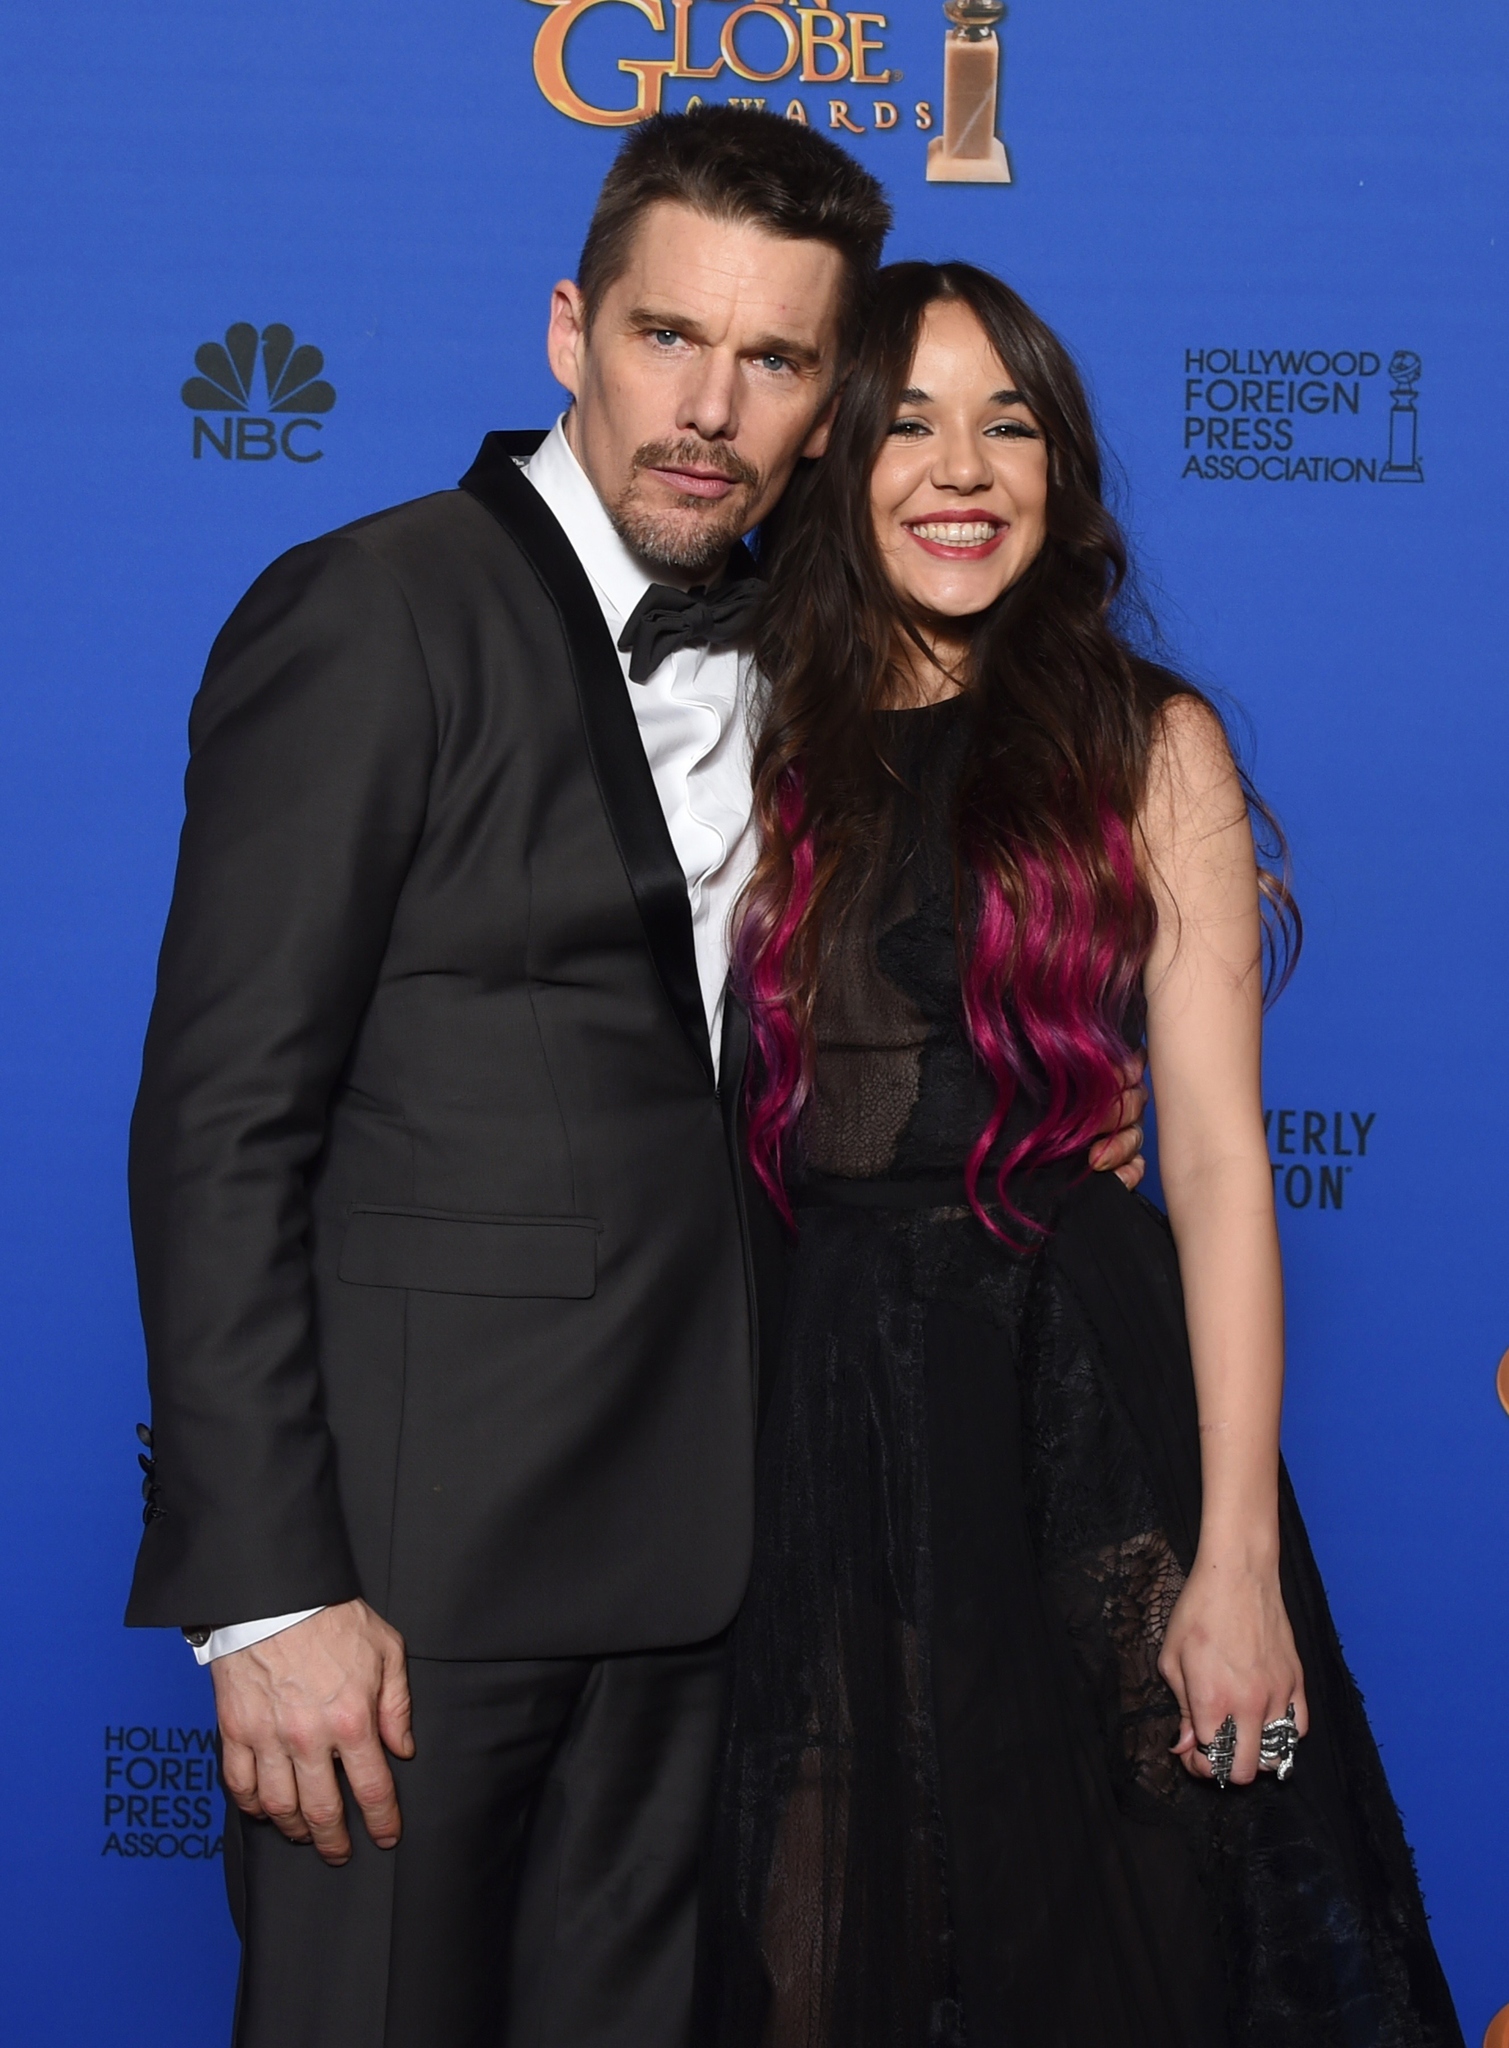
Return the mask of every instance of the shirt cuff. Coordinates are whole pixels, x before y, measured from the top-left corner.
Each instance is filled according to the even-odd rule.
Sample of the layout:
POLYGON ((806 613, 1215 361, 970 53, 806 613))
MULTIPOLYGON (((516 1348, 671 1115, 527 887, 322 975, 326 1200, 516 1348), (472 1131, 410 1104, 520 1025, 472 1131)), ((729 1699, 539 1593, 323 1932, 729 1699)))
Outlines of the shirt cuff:
POLYGON ((203 1666, 216 1659, 256 1644, 290 1628, 322 1611, 322 1606, 274 1617, 216 1628, 209 1633, 207 1640, 190 1644, 197 1663, 203 1666))

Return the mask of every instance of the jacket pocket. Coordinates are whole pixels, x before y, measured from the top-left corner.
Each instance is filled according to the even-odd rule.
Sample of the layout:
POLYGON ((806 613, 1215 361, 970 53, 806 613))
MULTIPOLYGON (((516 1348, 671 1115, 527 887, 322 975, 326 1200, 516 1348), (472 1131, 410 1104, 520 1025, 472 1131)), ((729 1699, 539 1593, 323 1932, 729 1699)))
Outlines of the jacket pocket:
POLYGON ((337 1270, 342 1281, 360 1285, 464 1295, 585 1299, 595 1294, 597 1222, 589 1218, 492 1216, 409 1209, 359 1207, 352 1210, 337 1270))

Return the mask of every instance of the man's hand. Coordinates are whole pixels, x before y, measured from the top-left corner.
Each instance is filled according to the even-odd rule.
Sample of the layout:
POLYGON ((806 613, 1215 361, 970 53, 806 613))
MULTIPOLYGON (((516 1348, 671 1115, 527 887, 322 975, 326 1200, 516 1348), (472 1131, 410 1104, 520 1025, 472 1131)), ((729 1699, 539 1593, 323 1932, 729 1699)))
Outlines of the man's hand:
POLYGON ((211 1667, 223 1746, 223 1775, 228 1792, 248 1817, 270 1819, 292 1842, 312 1843, 328 1864, 344 1864, 352 1853, 335 1766, 338 1757, 372 1839, 380 1849, 395 1847, 402 1831, 396 1791, 384 1749, 405 1760, 414 1755, 404 1645, 400 1636, 359 1599, 331 1607, 257 1644, 214 1660, 211 1667))
POLYGON ((1090 1150, 1090 1164, 1097 1171, 1113 1171, 1128 1189, 1135 1189, 1144 1176, 1146 1165, 1142 1150, 1144 1136, 1141 1117, 1148 1100, 1148 1091, 1144 1083, 1145 1061, 1139 1056, 1129 1062, 1123 1071, 1125 1087, 1117 1105, 1103 1127, 1109 1134, 1090 1150))

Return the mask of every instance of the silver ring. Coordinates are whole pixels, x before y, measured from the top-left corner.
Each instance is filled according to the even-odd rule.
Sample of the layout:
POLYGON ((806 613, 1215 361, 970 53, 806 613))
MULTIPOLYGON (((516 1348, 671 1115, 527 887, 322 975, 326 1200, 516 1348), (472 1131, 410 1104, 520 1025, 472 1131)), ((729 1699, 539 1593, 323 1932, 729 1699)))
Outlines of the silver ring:
POLYGON ((1195 1748, 1209 1760, 1213 1781, 1224 1790, 1229 1786, 1236 1753, 1237 1733, 1234 1717, 1228 1713, 1208 1745, 1196 1739, 1195 1748))
POLYGON ((1291 1702, 1284 1716, 1263 1726, 1260 1742, 1259 1770, 1273 1772, 1281 1783, 1291 1775, 1300 1738, 1295 1717, 1295 1704, 1291 1702))

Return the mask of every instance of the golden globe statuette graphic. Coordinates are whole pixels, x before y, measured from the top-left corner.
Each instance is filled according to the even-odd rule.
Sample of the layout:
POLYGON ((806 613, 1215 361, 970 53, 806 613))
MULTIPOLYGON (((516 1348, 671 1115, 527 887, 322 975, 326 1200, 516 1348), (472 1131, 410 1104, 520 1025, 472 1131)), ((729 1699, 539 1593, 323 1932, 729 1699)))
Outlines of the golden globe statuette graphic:
POLYGON ((1418 421, 1416 385, 1422 373, 1422 362, 1419 355, 1409 349, 1394 352, 1387 368, 1392 380, 1390 426, 1389 461, 1379 474, 1379 481, 1423 481, 1423 471, 1418 450, 1418 421))
MULTIPOLYGON (((1509 1350, 1505 1351, 1499 1362, 1496 1377, 1496 1388, 1501 1404, 1509 1414, 1509 1350)), ((1504 2048, 1509 2048, 1509 2036, 1506 2036, 1504 2048)))
POLYGON ((945 0, 944 13, 952 26, 945 40, 943 134, 929 143, 926 176, 929 182, 1011 183, 1011 173, 1004 144, 995 132, 1000 72, 1000 44, 995 30, 1008 12, 1003 0, 945 0))

